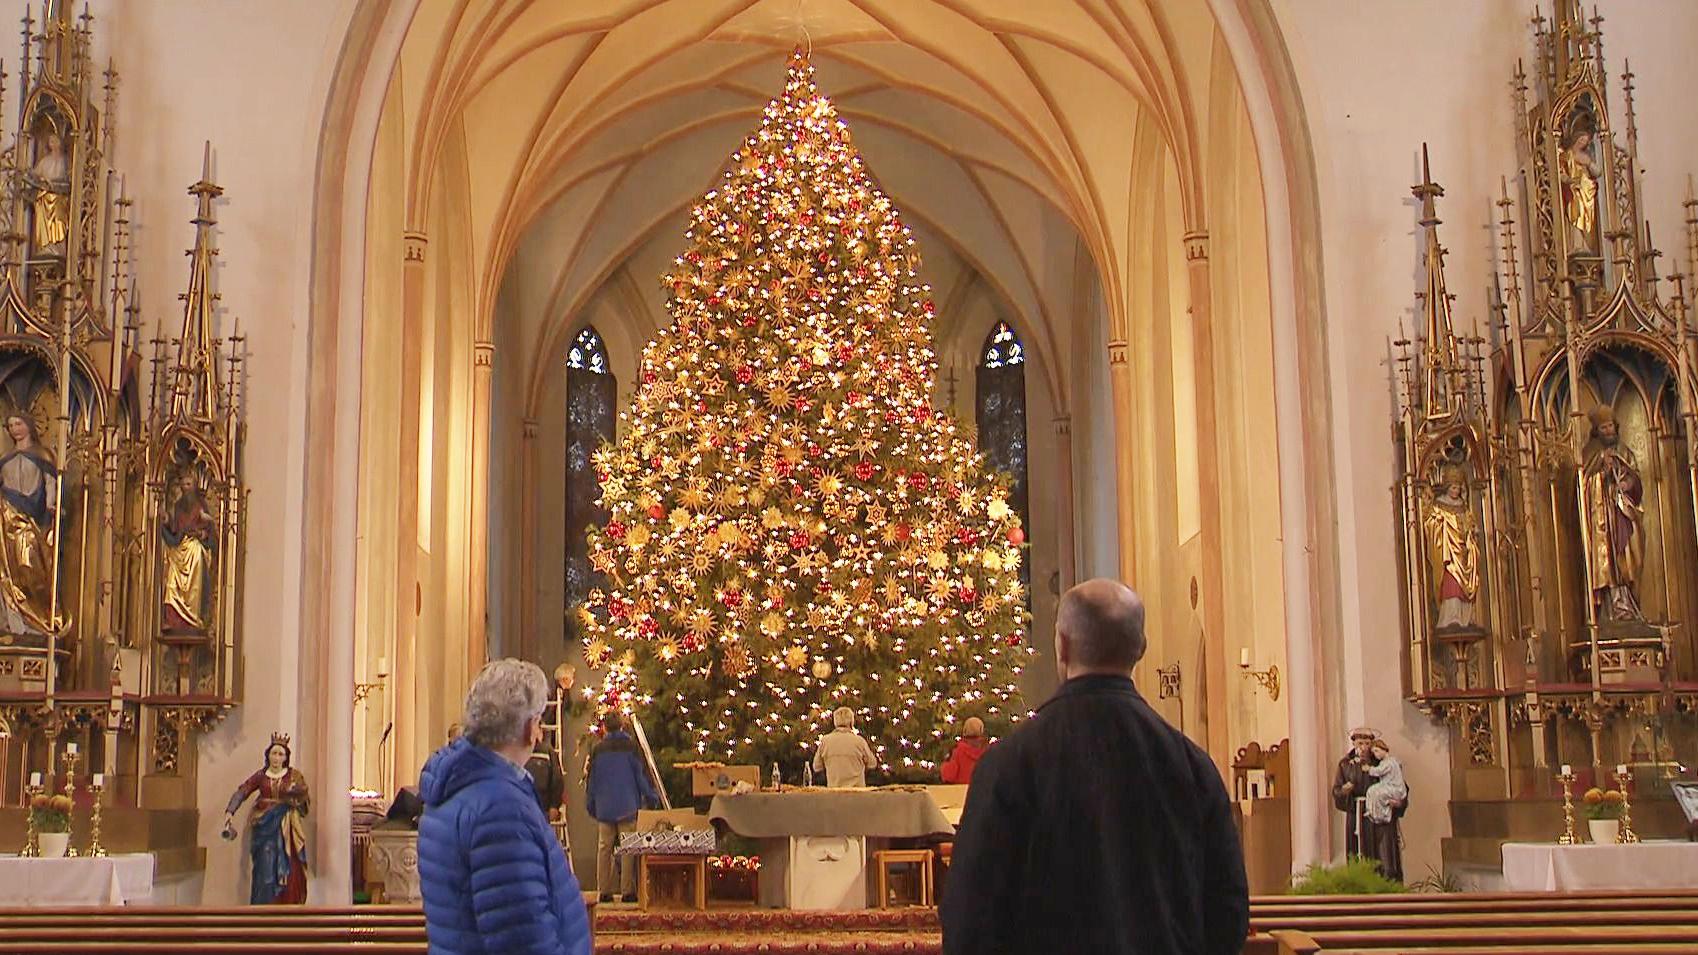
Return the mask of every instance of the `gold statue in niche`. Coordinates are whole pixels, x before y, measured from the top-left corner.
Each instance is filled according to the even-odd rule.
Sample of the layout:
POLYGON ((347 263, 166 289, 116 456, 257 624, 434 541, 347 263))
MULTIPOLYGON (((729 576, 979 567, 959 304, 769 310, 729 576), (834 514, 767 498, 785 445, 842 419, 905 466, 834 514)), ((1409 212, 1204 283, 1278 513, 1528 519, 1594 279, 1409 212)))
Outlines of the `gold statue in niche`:
POLYGON ((12 412, 5 417, 5 427, 14 447, 0 459, 0 557, 4 563, 5 606, 0 609, 0 629, 13 634, 39 634, 48 629, 49 605, 54 562, 58 471, 50 452, 41 445, 34 420, 23 412, 12 412))
POLYGON ((182 469, 172 484, 177 495, 171 506, 170 515, 161 530, 165 554, 163 607, 163 627, 167 633, 203 632, 206 627, 206 595, 216 537, 216 523, 208 509, 194 468, 190 466, 182 469))
POLYGON ((1428 505, 1422 519, 1428 560, 1437 588, 1438 612, 1434 629, 1441 631, 1469 630, 1475 626, 1475 613, 1479 592, 1479 538, 1467 494, 1466 473, 1460 465, 1448 464, 1440 470, 1440 488, 1428 505))
POLYGON ((1593 153, 1595 133, 1590 120, 1583 112, 1571 123, 1558 158, 1562 187, 1562 209, 1569 228, 1569 252, 1597 253, 1596 233, 1598 214, 1598 179, 1602 171, 1593 153))
POLYGON ((1643 564, 1643 483, 1631 449, 1621 442, 1614 410, 1605 404, 1591 410, 1592 439, 1587 449, 1583 474, 1584 543, 1593 604, 1599 620, 1639 620, 1642 616, 1637 594, 1637 579, 1643 564))
POLYGON ((36 249, 46 252, 60 252, 68 234, 69 168, 60 133, 50 130, 46 135, 42 153, 30 171, 37 191, 32 201, 33 226, 32 235, 36 249))

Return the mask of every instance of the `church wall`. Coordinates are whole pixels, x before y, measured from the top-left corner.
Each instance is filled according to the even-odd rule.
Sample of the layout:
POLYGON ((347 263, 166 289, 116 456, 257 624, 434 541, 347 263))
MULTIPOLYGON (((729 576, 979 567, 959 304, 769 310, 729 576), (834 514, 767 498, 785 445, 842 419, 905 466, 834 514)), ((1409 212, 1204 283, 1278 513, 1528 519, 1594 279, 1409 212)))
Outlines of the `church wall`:
MULTIPOLYGON (((304 417, 310 253, 310 207, 321 123, 330 78, 354 4, 351 0, 308 0, 282 5, 256 0, 195 0, 162 4, 92 0, 96 55, 103 64, 109 56, 121 74, 113 157, 134 202, 134 258, 145 337, 178 331, 193 205, 185 190, 200 174, 203 143, 213 142, 213 174, 227 194, 217 203, 218 287, 223 296, 219 333, 230 334, 237 316, 248 339, 249 438, 244 453, 245 478, 252 490, 243 616, 245 646, 243 704, 202 741, 198 756, 199 843, 207 848, 206 876, 163 891, 183 903, 231 904, 246 898, 240 845, 218 839, 223 804, 237 784, 260 765, 262 749, 274 730, 295 734, 295 759, 321 798, 347 784, 347 769, 322 770, 325 742, 312 735, 310 715, 323 688, 301 684, 300 596, 303 464, 307 455, 339 453, 325 438, 307 435, 304 417)), ((329 856, 330 845, 316 842, 315 900, 346 878, 346 851, 329 856)), ((15 119, 16 54, 8 47, 6 122, 15 119)), ((24 16, 24 0, 3 0, 0 17, 14 25, 24 16)))
MULTIPOLYGON (((1459 322, 1485 317, 1486 290, 1492 275, 1499 176, 1514 175, 1516 163, 1508 81, 1513 65, 1531 49, 1526 7, 1450 0, 1413 6, 1276 0, 1275 10, 1296 71, 1314 144, 1321 207, 1329 372, 1340 527, 1331 541, 1342 577, 1344 717, 1347 723, 1368 722, 1386 733, 1405 764, 1413 791, 1413 807, 1405 822, 1406 872, 1414 878, 1439 865, 1439 839, 1450 830, 1443 804, 1449 793, 1447 735, 1402 701, 1397 655, 1401 645, 1394 544, 1395 520, 1389 493, 1395 462, 1389 438, 1392 403, 1387 341, 1410 326, 1419 255, 1410 187, 1418 176, 1421 142, 1430 143, 1434 177, 1447 191, 1439 206, 1442 238, 1451 251, 1446 268, 1459 322)), ((1690 38, 1698 34, 1698 7, 1675 0, 1604 4, 1604 46, 1615 75, 1628 57, 1641 75, 1636 96, 1648 210, 1664 248, 1678 248, 1679 203, 1698 144, 1698 119, 1684 106, 1685 84, 1672 78, 1689 59, 1690 38)), ((1612 76, 1612 108, 1621 111, 1620 79, 1612 76)), ((1342 754, 1343 735, 1328 745, 1342 754)))

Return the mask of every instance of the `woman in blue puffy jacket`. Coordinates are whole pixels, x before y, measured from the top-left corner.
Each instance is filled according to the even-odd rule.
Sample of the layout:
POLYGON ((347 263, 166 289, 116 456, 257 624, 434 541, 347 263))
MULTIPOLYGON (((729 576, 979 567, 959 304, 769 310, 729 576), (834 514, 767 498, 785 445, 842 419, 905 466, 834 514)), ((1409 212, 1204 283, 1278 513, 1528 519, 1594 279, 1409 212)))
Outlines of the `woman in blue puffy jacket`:
POLYGON ((580 888, 565 859, 562 847, 538 805, 532 781, 523 766, 542 730, 542 715, 548 693, 547 679, 535 664, 506 658, 485 665, 467 694, 462 736, 429 758, 422 772, 420 790, 426 807, 419 826, 419 868, 430 955, 591 955, 590 927, 580 888))

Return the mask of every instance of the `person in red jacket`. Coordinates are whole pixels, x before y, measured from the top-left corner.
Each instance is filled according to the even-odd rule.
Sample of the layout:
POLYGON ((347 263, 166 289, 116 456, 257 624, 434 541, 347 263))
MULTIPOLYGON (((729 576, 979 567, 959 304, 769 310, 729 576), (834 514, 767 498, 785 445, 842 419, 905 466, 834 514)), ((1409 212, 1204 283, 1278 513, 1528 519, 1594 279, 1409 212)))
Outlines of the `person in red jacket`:
POLYGON ((947 784, 970 784, 974 769, 989 745, 984 738, 984 724, 979 717, 970 717, 963 723, 963 732, 951 755, 941 768, 942 781, 947 784))

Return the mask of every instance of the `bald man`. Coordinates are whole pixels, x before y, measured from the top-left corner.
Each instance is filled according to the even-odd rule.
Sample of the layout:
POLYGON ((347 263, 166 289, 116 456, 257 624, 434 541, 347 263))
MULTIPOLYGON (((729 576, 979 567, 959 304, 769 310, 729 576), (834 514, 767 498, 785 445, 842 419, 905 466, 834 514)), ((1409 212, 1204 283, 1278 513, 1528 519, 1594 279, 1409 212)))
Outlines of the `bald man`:
POLYGON ((1237 955, 1249 931, 1247 880, 1226 789, 1209 757, 1153 711, 1133 686, 1131 671, 1145 651, 1143 603, 1134 592, 1116 581, 1097 579, 1078 585, 1063 595, 1056 625, 1055 654, 1062 685, 1031 719, 985 753, 977 766, 956 839, 941 912, 945 955, 1076 952, 1097 955, 1237 955))

